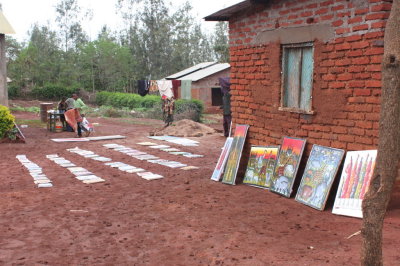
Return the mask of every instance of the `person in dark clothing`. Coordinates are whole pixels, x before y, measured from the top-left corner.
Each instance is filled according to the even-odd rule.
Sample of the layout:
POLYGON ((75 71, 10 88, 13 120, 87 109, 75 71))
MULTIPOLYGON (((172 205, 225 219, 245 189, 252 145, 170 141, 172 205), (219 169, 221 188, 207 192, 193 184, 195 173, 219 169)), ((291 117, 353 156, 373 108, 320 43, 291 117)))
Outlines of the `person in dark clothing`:
POLYGON ((60 120, 63 126, 63 130, 66 130, 66 122, 64 114, 67 108, 67 106, 66 102, 67 98, 66 97, 62 97, 61 101, 58 104, 58 110, 60 114, 61 112, 60 119, 60 120))
POLYGON ((227 137, 229 136, 230 131, 230 127, 232 119, 231 110, 231 95, 229 91, 227 91, 223 96, 223 120, 224 136, 227 137))
POLYGON ((227 137, 229 136, 231 124, 232 117, 231 112, 231 99, 230 88, 231 82, 230 84, 230 79, 229 77, 227 78, 219 78, 219 82, 221 87, 221 90, 223 95, 222 99, 223 105, 222 104, 223 114, 223 120, 224 136, 227 137))

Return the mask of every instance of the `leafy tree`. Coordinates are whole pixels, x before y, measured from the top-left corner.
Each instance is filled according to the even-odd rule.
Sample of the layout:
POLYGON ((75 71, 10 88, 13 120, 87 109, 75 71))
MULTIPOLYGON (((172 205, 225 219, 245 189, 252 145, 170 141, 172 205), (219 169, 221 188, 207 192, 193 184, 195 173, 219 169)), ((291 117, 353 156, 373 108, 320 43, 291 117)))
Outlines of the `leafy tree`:
POLYGON ((217 60, 222 63, 228 62, 230 61, 229 54, 229 32, 228 23, 222 21, 217 23, 214 30, 213 43, 213 49, 215 53, 217 60))
POLYGON ((79 45, 87 41, 87 37, 83 31, 81 25, 82 18, 81 13, 82 12, 81 8, 78 4, 78 0, 61 0, 56 6, 56 10, 57 14, 56 23, 57 21, 60 31, 60 36, 63 41, 64 52, 67 52, 71 48, 75 48, 79 45))

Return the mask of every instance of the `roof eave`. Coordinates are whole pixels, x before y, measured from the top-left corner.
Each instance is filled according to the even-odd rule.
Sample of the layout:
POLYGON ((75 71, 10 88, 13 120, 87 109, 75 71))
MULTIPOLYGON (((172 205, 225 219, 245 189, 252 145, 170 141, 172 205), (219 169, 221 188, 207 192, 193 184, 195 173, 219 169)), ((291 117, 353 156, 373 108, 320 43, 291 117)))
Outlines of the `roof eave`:
POLYGON ((208 16, 204 17, 205 22, 206 21, 229 21, 231 17, 235 15, 240 12, 246 11, 254 6, 263 6, 269 3, 271 1, 269 0, 246 0, 236 4, 218 11, 208 16))

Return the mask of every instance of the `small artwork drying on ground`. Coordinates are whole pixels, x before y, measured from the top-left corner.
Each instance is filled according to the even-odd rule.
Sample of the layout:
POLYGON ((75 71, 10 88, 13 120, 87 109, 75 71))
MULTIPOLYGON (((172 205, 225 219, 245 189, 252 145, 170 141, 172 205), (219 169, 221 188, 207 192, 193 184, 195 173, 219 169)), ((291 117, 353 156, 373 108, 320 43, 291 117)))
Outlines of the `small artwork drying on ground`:
POLYGON ((270 190, 278 193, 287 197, 290 197, 292 190, 293 185, 301 159, 306 141, 307 140, 295 138, 284 137, 279 154, 277 163, 275 168, 273 177, 271 179, 270 186, 270 190))
POLYGON ((273 173, 278 155, 279 147, 275 146, 266 147, 258 146, 253 146, 251 149, 250 155, 244 179, 243 183, 247 184, 261 187, 265 188, 269 188, 269 183, 273 173))
POLYGON ((319 210, 323 210, 325 206, 331 187, 343 158, 344 154, 344 150, 331 148, 317 145, 313 145, 298 191, 296 196, 296 200, 302 203, 319 210))
POLYGON ((243 148, 247 134, 247 133, 249 126, 247 125, 236 125, 235 134, 232 143, 231 147, 230 152, 226 166, 222 182, 227 184, 231 184, 234 185, 235 183, 236 177, 243 148))
POLYGON ((369 150, 365 151, 356 151, 348 152, 346 158, 337 193, 332 213, 362 218, 362 201, 368 189, 373 173, 377 152, 376 150, 369 150))

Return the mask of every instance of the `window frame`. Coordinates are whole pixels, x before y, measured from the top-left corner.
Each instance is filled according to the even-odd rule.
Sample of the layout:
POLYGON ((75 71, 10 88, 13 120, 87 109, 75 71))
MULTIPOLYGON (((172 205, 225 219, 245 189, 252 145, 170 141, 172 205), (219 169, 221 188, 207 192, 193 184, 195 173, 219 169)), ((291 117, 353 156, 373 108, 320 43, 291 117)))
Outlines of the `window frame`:
MULTIPOLYGON (((282 49, 281 57, 281 90, 280 105, 278 110, 282 111, 286 111, 295 113, 306 114, 313 114, 315 113, 312 107, 312 101, 313 97, 312 95, 313 91, 314 75, 314 42, 306 42, 304 43, 285 44, 281 45, 282 49), (286 57, 287 50, 292 48, 311 48, 313 67, 311 75, 310 102, 309 111, 301 108, 284 106, 285 99, 286 95, 285 81, 287 73, 285 73, 286 67, 286 57)), ((303 56, 301 59, 301 66, 303 61, 303 56)), ((301 68, 300 73, 301 77, 302 70, 301 68)), ((301 90, 301 87, 298 88, 301 90)))

